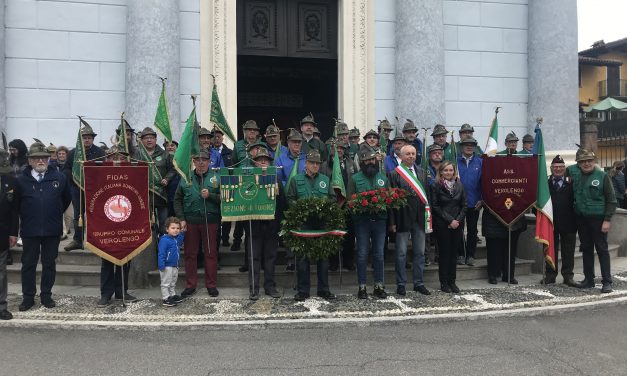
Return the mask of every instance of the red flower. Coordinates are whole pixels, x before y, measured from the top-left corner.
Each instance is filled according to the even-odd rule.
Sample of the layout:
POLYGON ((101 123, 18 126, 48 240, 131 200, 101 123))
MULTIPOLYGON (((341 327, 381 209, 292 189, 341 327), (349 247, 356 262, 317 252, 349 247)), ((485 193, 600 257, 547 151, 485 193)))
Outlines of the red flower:
POLYGON ((363 196, 367 196, 368 194, 368 192, 362 192, 361 195, 363 196))
POLYGON ((355 194, 356 193, 352 194, 351 199, 354 199, 358 196, 355 194))
POLYGON ((395 192, 392 196, 393 199, 398 199, 399 197, 400 196, 396 193, 395 192))
POLYGON ((378 203, 379 201, 378 197, 374 196, 375 197, 372 197, 371 201, 374 203, 378 203))
POLYGON ((349 202, 348 205, 351 209, 354 208, 355 205, 354 202, 349 202))
POLYGON ((368 202, 367 200, 363 200, 362 199, 361 204, 363 207, 368 206, 368 202))
POLYGON ((380 188, 379 191, 384 192, 386 191, 386 188, 380 188))
POLYGON ((391 204, 392 203, 392 199, 388 198, 386 199, 385 200, 386 204, 391 204))
POLYGON ((370 193, 369 194, 372 196, 373 196, 377 193, 373 190, 372 190, 368 192, 370 193))

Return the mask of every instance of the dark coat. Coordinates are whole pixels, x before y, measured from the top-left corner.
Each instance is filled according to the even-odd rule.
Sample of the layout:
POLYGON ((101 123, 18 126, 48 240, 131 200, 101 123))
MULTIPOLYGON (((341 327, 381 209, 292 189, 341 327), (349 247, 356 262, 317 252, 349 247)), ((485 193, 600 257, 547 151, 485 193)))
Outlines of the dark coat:
MULTIPOLYGON (((85 151, 86 156, 85 160, 104 160, 105 152, 99 147, 93 144, 90 148, 85 151)), ((75 148, 69 152, 67 160, 65 165, 65 169, 68 173, 69 177, 72 177, 72 170, 74 162, 75 148)), ((72 178, 69 185, 75 185, 72 178)))
POLYGON ((573 233, 577 231, 577 226, 576 217, 574 209, 574 195, 572 181, 564 179, 562 187, 558 190, 555 189, 551 176, 549 179, 549 188, 553 210, 553 219, 555 231, 569 233, 573 233))
POLYGON ((220 152, 224 166, 225 167, 230 167, 233 163, 232 159, 233 157, 233 150, 229 148, 225 145, 223 143, 222 148, 220 152))
MULTIPOLYGON (((493 215, 488 208, 484 208, 483 212, 482 221, 482 235, 485 237, 508 239, 508 227, 501 223, 498 218, 493 215)), ((519 219, 512 223, 511 228, 512 232, 518 231, 522 232, 522 231, 526 230, 527 226, 526 220, 524 215, 519 218, 519 219)))
POLYGON ((13 172, 8 174, 4 174, 0 176, 0 235, 18 236, 19 222, 17 207, 14 205, 15 195, 15 187, 16 179, 13 175, 13 172))
POLYGON ((465 218, 467 207, 466 196, 464 188, 461 183, 455 181, 452 194, 440 183, 436 183, 430 186, 430 204, 433 214, 433 218, 434 224, 440 227, 447 227, 453 220, 457 220, 462 225, 465 218))
POLYGON ((20 218, 20 236, 25 237, 37 237, 60 236, 63 230, 62 218, 64 213, 71 201, 70 189, 65 176, 49 166, 42 182, 38 182, 31 174, 32 167, 28 166, 17 179, 14 199, 20 218))
MULTIPOLYGON (((396 232, 407 232, 418 226, 423 229, 425 225, 425 206, 410 185, 394 170, 388 176, 389 183, 392 188, 399 188, 408 191, 408 201, 406 205, 398 209, 393 209, 392 213, 389 217, 389 224, 396 226, 396 232)), ((424 173, 419 166, 414 165, 414 170, 423 187, 426 187, 426 181, 424 173)), ((427 195, 428 190, 425 188, 427 195)))

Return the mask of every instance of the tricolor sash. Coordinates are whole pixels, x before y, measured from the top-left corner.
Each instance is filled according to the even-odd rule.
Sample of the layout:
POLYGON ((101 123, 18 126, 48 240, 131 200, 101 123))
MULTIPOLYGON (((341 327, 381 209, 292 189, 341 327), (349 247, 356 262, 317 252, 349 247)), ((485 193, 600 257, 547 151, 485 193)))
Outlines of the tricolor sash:
POLYGON ((427 194, 424 188, 421 183, 414 174, 412 174, 408 168, 401 163, 394 169, 410 186, 425 206, 425 233, 430 233, 433 231, 432 226, 432 220, 430 206, 428 200, 427 194))

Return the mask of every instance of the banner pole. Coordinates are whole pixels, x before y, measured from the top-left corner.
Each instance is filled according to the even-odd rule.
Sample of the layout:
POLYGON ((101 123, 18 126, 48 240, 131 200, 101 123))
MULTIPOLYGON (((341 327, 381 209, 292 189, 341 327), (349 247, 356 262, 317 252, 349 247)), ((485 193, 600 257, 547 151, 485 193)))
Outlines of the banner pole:
POLYGON ((511 228, 512 227, 508 226, 508 271, 508 287, 510 286, 511 278, 511 228))
MULTIPOLYGON (((125 309, 126 308, 125 297, 126 293, 125 284, 125 278, 124 268, 125 264, 123 264, 120 268, 121 273, 122 287, 122 305, 125 309)), ((115 273, 115 268, 118 266, 114 265, 114 271, 115 273)))
POLYGON ((253 251, 252 230, 252 220, 248 219, 249 225, 249 245, 250 251, 249 258, 250 256, 249 263, 249 269, 251 273, 251 280, 252 292, 250 293, 254 294, 255 292, 255 281, 253 251))
POLYGON ((339 284, 340 290, 342 289, 343 279, 342 280, 342 276, 343 260, 342 262, 343 254, 343 245, 342 245, 339 252, 339 284))

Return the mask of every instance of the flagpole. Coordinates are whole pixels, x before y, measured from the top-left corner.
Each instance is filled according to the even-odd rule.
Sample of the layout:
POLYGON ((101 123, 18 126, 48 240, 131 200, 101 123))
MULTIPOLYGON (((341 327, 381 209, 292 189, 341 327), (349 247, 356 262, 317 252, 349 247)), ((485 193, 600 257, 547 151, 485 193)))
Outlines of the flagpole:
MULTIPOLYGON (((121 271, 122 289, 122 307, 126 308, 125 297, 126 293, 124 276, 124 265, 126 264, 122 264, 121 267, 121 271)), ((114 272, 115 274, 115 269, 116 267, 114 264, 114 272)))
MULTIPOLYGON (((249 247, 250 251, 249 254, 250 260, 249 265, 249 269, 251 273, 251 282, 252 290, 251 294, 255 294, 255 281, 254 262, 253 251, 252 230, 252 220, 248 219, 249 225, 249 247)), ((266 271, 263 272, 266 273, 266 271)))
POLYGON ((511 226, 508 226, 508 282, 508 287, 510 286, 511 280, 511 226))

